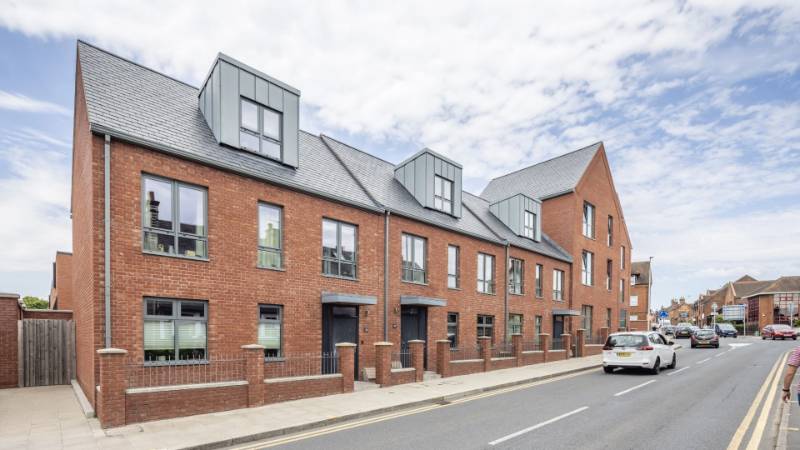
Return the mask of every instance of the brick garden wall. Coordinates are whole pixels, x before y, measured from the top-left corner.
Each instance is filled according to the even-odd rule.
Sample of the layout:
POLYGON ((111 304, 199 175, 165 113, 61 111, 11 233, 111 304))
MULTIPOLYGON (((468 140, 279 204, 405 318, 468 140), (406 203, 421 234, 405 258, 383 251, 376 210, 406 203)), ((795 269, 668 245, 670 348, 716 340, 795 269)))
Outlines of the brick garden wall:
POLYGON ((343 380, 340 374, 330 376, 314 377, 304 377, 294 380, 285 378, 266 381, 264 400, 265 404, 275 403, 292 400, 337 394, 343 392, 343 380))
POLYGON ((0 294, 0 388, 6 388, 17 387, 19 382, 18 351, 18 321, 20 314, 18 301, 19 297, 15 295, 6 295, 0 294))
POLYGON ((126 408, 126 416, 125 420, 127 424, 178 417, 243 408, 247 407, 247 385, 209 388, 174 390, 159 392, 127 394, 125 398, 126 408))

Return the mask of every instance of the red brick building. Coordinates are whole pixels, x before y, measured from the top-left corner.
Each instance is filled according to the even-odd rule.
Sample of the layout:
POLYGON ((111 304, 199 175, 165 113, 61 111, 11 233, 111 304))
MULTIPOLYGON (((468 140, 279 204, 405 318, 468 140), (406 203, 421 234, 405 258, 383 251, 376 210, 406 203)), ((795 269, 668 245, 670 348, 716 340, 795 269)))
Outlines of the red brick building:
POLYGON ((631 263, 631 284, 629 317, 630 319, 630 328, 634 330, 641 331, 649 330, 651 326, 649 314, 650 310, 650 294, 653 280, 652 275, 651 261, 639 261, 631 263))
MULTIPOLYGON (((237 353, 246 343, 263 345, 263 371, 268 372, 298 354, 334 352, 336 343, 357 343, 352 368, 360 379, 376 366, 375 342, 387 341, 402 349, 412 340, 425 340, 424 359, 429 371, 437 368, 436 340, 449 339, 453 348, 474 350, 479 337, 489 337, 497 346, 519 332, 530 343, 542 332, 559 336, 583 325, 598 334, 600 327, 627 328, 631 245, 602 144, 597 144, 515 173, 520 182, 547 174, 560 183, 547 192, 531 189, 489 189, 479 197, 463 191, 461 164, 427 148, 396 165, 324 135, 309 134, 299 128, 299 90, 221 53, 199 89, 79 41, 77 51, 72 188, 73 254, 70 262, 56 261, 55 295, 61 308, 64 292, 58 270, 71 264, 72 306, 76 327, 78 381, 89 400, 98 403, 101 361, 112 361, 119 353, 97 349, 127 349, 128 368, 197 365, 216 356, 237 353), (583 251, 595 255, 583 272, 583 251), (582 325, 569 319, 582 315, 582 325)), ((129 422, 154 418, 129 404, 129 422)), ((204 397, 202 411, 214 410, 214 399, 204 397)), ((106 406, 121 401, 117 397, 102 399, 106 406)), ((266 402, 295 395, 283 393, 266 402)))
POLYGON ((72 253, 66 252, 58 251, 53 265, 53 275, 50 295, 49 296, 49 305, 50 309, 59 310, 71 310, 73 305, 72 294, 72 268, 71 263, 72 253))

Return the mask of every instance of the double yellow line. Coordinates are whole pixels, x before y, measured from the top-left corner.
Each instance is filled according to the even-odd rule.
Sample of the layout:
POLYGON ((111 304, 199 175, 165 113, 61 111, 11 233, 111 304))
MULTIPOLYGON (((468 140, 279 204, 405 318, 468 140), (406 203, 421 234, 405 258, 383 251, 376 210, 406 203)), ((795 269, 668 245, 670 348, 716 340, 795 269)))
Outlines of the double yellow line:
POLYGON ((785 364, 788 356, 788 352, 776 361, 761 387, 742 421, 733 436, 726 450, 737 450, 739 449, 746 434, 752 423, 759 406, 766 395, 766 400, 763 404, 759 415, 749 441, 745 450, 757 450, 763 434, 772 404, 776 394, 777 386, 783 372, 782 368, 785 364))

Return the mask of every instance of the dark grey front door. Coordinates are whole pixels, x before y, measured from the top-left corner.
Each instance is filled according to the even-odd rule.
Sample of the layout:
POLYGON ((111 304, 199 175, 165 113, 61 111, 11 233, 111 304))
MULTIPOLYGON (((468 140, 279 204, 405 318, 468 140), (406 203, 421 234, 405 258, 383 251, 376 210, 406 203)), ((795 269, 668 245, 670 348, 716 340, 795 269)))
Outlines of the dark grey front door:
MULTIPOLYGON (((336 351, 335 344, 345 342, 358 344, 358 306, 347 305, 325 304, 323 308, 323 352, 331 354, 336 351)), ((358 345, 355 352, 354 367, 356 378, 358 378, 358 345)), ((326 368, 325 373, 334 373, 338 372, 338 361, 335 361, 331 368, 326 368)))
MULTIPOLYGON (((410 340, 422 340, 426 342, 425 347, 425 366, 427 369, 427 308, 422 306, 407 306, 401 306, 401 349, 405 351, 408 347, 407 342, 410 340)), ((410 365, 410 362, 403 361, 404 366, 410 365)))
POLYGON ((552 339, 560 339, 562 334, 564 333, 564 316, 553 316, 553 334, 552 339))

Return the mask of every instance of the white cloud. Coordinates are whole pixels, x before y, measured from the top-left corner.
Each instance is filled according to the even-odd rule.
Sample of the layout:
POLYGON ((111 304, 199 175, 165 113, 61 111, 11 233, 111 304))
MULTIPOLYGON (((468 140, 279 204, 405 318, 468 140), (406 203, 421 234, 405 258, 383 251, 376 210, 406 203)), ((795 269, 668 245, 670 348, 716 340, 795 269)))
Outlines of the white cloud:
POLYGON ((703 275, 696 283, 716 284, 730 268, 748 267, 766 274, 779 265, 787 266, 800 251, 791 229, 769 220, 759 221, 754 212, 791 221, 798 207, 786 199, 798 193, 800 166, 800 107, 796 94, 763 100, 748 98, 748 81, 797 77, 800 42, 800 2, 785 0, 561 2, 415 2, 379 3, 329 2, 227 2, 223 9, 214 2, 194 2, 191 9, 181 3, 104 1, 71 3, 29 0, 0 2, 0 25, 35 37, 79 37, 198 85, 217 51, 224 51, 302 89, 303 123, 313 130, 358 137, 369 149, 395 161, 425 144, 463 163, 468 189, 479 190, 488 178, 602 139, 607 146, 637 255, 655 256, 666 281, 653 287, 661 297, 687 291, 689 273, 703 275), (759 228, 742 241, 736 225, 759 228), (781 244, 769 236, 784 237, 781 244))
POLYGON ((50 113, 62 115, 70 115, 71 111, 64 107, 57 104, 45 101, 34 99, 24 95, 0 90, 0 109, 4 109, 21 112, 44 113, 50 113))

